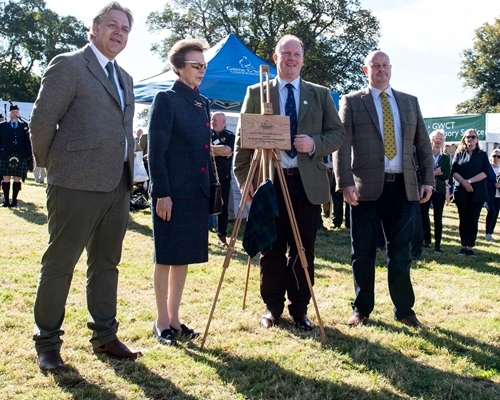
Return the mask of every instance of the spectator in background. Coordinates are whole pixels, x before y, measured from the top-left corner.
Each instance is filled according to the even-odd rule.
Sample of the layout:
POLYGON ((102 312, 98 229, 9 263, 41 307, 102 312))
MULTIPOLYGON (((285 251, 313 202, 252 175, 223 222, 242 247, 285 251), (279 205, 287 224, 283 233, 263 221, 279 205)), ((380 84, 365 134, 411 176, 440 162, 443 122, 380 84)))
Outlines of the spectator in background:
POLYGON ((454 195, 454 200, 458 210, 459 216, 459 230, 462 247, 458 255, 475 256, 473 249, 477 237, 479 216, 484 203, 488 201, 488 194, 486 180, 490 166, 487 154, 481 150, 478 143, 479 139, 477 133, 474 129, 469 129, 465 131, 454 157, 452 168, 452 174, 457 184, 454 195))
POLYGON ((429 136, 431 143, 434 162, 434 170, 435 186, 430 201, 420 204, 424 236, 424 241, 426 245, 430 246, 431 240, 431 232, 429 212, 431 201, 433 208, 434 232, 435 245, 433 253, 442 253, 441 247, 442 233, 443 228, 442 221, 447 189, 447 182, 450 176, 450 162, 448 154, 442 152, 443 145, 445 141, 444 131, 439 129, 432 132, 429 136))
POLYGON ((486 230, 485 239, 490 241, 493 240, 492 234, 493 234, 497 221, 500 209, 500 149, 494 149, 490 156, 490 163, 491 167, 488 174, 487 179, 488 194, 487 211, 485 231, 486 230))
POLYGON ((223 202, 222 211, 217 217, 217 226, 218 244, 221 246, 228 246, 226 237, 227 235, 228 215, 229 197, 231 185, 232 159, 235 141, 234 133, 226 129, 226 117, 224 113, 220 112, 214 112, 211 118, 212 138, 212 147, 215 158, 217 172, 221 187, 221 191, 223 202))
POLYGON ((20 112, 17 105, 11 105, 9 114, 10 120, 6 121, 0 123, 0 174, 3 178, 2 184, 2 188, 4 196, 2 207, 17 207, 17 197, 22 185, 21 181, 26 179, 28 170, 33 171, 33 163, 32 148, 29 133, 29 129, 28 124, 20 119, 20 112), (13 179, 12 188, 12 201, 10 201, 11 178, 13 179))

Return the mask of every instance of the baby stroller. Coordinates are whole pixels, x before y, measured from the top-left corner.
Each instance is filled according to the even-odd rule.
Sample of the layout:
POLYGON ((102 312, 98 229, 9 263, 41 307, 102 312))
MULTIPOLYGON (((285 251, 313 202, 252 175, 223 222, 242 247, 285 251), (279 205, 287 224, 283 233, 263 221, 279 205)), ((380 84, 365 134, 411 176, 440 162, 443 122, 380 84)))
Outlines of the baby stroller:
POLYGON ((150 207, 148 191, 148 181, 143 182, 135 182, 133 188, 130 203, 130 210, 132 211, 139 210, 143 210, 150 207))

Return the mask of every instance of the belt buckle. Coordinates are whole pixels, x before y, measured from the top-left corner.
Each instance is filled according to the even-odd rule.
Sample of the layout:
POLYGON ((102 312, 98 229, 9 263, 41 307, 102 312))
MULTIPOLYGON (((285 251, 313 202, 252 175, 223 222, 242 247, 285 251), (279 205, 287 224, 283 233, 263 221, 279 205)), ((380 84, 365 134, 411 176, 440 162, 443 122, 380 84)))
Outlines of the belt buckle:
POLYGON ((287 168, 286 170, 285 168, 286 174, 286 175, 291 176, 296 174, 295 169, 293 168, 287 168))
POLYGON ((385 180, 389 182, 394 182, 395 180, 395 174, 393 173, 385 173, 385 178, 386 178, 385 180))

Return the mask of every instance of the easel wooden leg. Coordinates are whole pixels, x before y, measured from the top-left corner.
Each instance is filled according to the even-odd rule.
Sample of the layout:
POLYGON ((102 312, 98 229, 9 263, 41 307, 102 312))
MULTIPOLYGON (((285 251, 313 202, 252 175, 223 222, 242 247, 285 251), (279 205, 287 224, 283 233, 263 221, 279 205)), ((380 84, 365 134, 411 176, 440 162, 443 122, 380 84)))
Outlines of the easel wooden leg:
MULTIPOLYGON (((235 248, 235 244, 239 231, 244 210, 246 206, 246 200, 248 196, 250 185, 245 185, 244 191, 243 191, 233 229, 224 261, 221 275, 206 327, 200 348, 203 349, 208 333, 219 295, 226 271, 235 248)), ((252 182, 254 177, 262 155, 262 149, 255 149, 253 157, 248 175, 247 182, 252 182)), ((251 258, 248 262, 251 263, 251 258)))
POLYGON ((282 167, 281 166, 279 154, 279 150, 275 150, 273 153, 276 164, 276 169, 281 185, 287 210, 299 256, 304 271, 317 317, 323 342, 326 342, 326 335, 315 297, 308 271, 308 264, 305 255, 305 250, 303 246, 296 220, 291 201, 287 185, 285 179, 282 167))
POLYGON ((243 300, 243 304, 242 309, 245 310, 247 293, 248 287, 249 278, 251 267, 252 262, 252 258, 248 256, 247 271, 245 283, 245 286, 243 300))
MULTIPOLYGON (((298 253, 306 278, 318 321, 323 342, 326 342, 326 335, 315 297, 308 271, 308 266, 293 209, 291 201, 280 160, 278 149, 272 151, 272 158, 275 162, 283 193, 298 253)), ((241 221, 246 204, 250 185, 245 185, 228 248, 224 261, 221 275, 204 334, 201 345, 201 349, 203 350, 220 292, 224 277, 234 250, 237 236, 241 225, 241 221)), ((272 164, 269 150, 264 150, 264 160, 263 165, 260 165, 259 177, 265 179, 271 176, 271 172, 272 164)), ((259 148, 255 150, 246 182, 252 182, 258 166, 263 154, 263 150, 259 148)), ((251 259, 249 256, 243 303, 243 308, 245 308, 247 290, 249 275, 251 264, 251 259)))

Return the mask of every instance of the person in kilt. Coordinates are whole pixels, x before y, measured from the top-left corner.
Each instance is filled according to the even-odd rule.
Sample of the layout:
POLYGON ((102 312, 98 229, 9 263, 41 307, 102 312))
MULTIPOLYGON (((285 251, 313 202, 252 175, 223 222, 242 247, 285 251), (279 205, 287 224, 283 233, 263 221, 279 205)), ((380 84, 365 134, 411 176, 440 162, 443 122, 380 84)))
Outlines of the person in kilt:
POLYGON ((21 181, 26 179, 28 170, 33 171, 32 149, 29 134, 29 128, 27 123, 20 119, 20 112, 17 105, 11 105, 9 115, 11 120, 0 123, 0 174, 2 177, 2 190, 5 197, 1 207, 17 207, 17 197, 22 185, 21 181), (10 201, 11 178, 13 178, 12 191, 12 200, 10 201))

